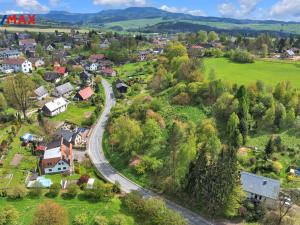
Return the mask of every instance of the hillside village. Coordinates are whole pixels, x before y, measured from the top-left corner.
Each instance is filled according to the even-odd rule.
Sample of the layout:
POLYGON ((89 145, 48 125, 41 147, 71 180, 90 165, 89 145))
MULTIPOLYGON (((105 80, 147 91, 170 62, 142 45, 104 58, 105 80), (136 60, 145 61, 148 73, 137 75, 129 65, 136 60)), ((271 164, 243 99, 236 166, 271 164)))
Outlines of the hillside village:
MULTIPOLYGON (((221 218, 230 218, 239 217, 256 223, 260 218, 258 204, 275 210, 278 203, 289 209, 299 204, 294 198, 299 195, 300 180, 299 147, 299 122, 300 108, 299 87, 294 87, 283 80, 273 89, 254 80, 250 87, 238 84, 223 83, 213 68, 204 72, 201 67, 203 63, 196 60, 215 59, 228 59, 235 63, 250 64, 257 60, 264 60, 268 62, 280 61, 288 64, 299 60, 299 39, 291 44, 262 35, 254 41, 232 37, 224 37, 213 32, 208 33, 188 34, 184 37, 175 35, 123 35, 116 33, 102 33, 94 31, 82 34, 72 28, 69 33, 31 33, 27 32, 13 33, 5 31, 0 33, 0 191, 3 197, 9 195, 9 190, 18 187, 26 187, 30 191, 37 189, 51 190, 54 184, 58 184, 63 193, 68 193, 74 185, 84 191, 100 189, 97 182, 104 182, 102 176, 92 164, 86 151, 90 136, 105 107, 106 96, 102 84, 102 79, 107 80, 112 86, 117 103, 111 114, 108 127, 104 136, 104 151, 113 166, 142 186, 159 192, 185 206, 188 201, 196 208, 197 190, 191 190, 198 185, 189 186, 192 180, 197 181, 192 170, 194 162, 201 165, 201 160, 206 157, 196 152, 196 148, 203 149, 208 152, 215 148, 216 152, 207 156, 207 169, 211 162, 228 149, 237 149, 237 173, 239 182, 247 203, 239 205, 238 209, 244 211, 230 214, 213 212, 221 218), (194 148, 189 155, 184 155, 187 143, 194 148), (256 139, 261 130, 265 131, 263 141, 256 139), (262 48, 251 49, 255 41, 262 44, 262 48), (183 161, 173 162, 168 159, 171 154, 175 161, 182 157, 183 161), (186 187, 193 195, 179 186, 186 182, 186 187), (245 119, 247 124, 244 132, 242 123, 245 119), (225 136, 227 131, 234 133, 229 137, 225 136), (273 111, 274 119, 267 117, 273 111), (165 171, 164 166, 174 172, 165 171), (124 135, 128 130, 133 133, 124 135), (291 134, 291 139, 285 140, 291 134)), ((200 207, 197 212, 211 213, 200 207)), ((117 183, 114 188, 120 189, 117 183)))

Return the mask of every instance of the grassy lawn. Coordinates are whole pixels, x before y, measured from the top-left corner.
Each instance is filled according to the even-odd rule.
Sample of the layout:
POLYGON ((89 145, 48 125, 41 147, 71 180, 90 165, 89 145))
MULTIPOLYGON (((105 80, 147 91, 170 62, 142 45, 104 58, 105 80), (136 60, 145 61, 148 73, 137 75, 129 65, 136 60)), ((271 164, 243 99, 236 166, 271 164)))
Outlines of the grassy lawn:
MULTIPOLYGON (((24 124, 20 129, 10 146, 8 153, 5 158, 3 168, 0 169, 0 177, 2 177, 2 179, 9 174, 13 174, 13 177, 9 186, 10 187, 12 187, 19 184, 24 184, 27 175, 29 170, 36 168, 38 160, 37 156, 33 156, 30 149, 25 147, 21 147, 21 142, 19 139, 22 135, 28 132, 39 135, 42 135, 40 129, 37 125, 33 124, 24 124), (23 155, 21 162, 18 166, 11 166, 10 163, 13 158, 17 153, 23 155)), ((0 187, 6 186, 8 184, 5 182, 0 182, 0 187)))
POLYGON ((115 67, 115 68, 117 72, 121 78, 140 77, 146 77, 149 75, 153 74, 152 65, 151 63, 145 62, 138 62, 134 63, 128 63, 121 66, 115 67))
POLYGON ((95 107, 93 106, 86 106, 73 103, 71 103, 66 111, 52 118, 51 119, 51 120, 56 122, 67 121, 74 123, 78 125, 83 125, 85 121, 89 118, 95 109, 95 107))
POLYGON ((274 85, 280 82, 285 80, 290 81, 295 88, 300 88, 300 62, 291 63, 283 61, 266 61, 258 60, 252 64, 241 64, 232 62, 225 58, 210 58, 204 60, 207 75, 213 69, 216 71, 217 77, 226 80, 240 84, 247 84, 252 83, 258 80, 262 80, 268 85, 274 85))
MULTIPOLYGON (((88 202, 90 201, 82 200, 79 195, 77 198, 65 200, 60 197, 54 199, 50 199, 56 202, 62 206, 68 211, 70 224, 72 224, 72 219, 77 215, 81 213, 87 213, 89 220, 89 224, 93 224, 94 217, 97 215, 101 215, 106 217, 107 219, 111 219, 114 215, 119 214, 126 214, 125 210, 122 208, 120 199, 116 197, 111 200, 107 202, 102 202, 94 203, 88 202)), ((0 208, 5 207, 3 206, 11 205, 17 209, 20 214, 19 225, 29 225, 32 220, 34 211, 39 204, 48 199, 47 197, 41 197, 36 199, 28 198, 22 199, 24 200, 14 201, 8 200, 4 198, 0 198, 0 208)), ((134 218, 130 216, 126 216, 128 225, 133 225, 138 224, 134 220, 134 218)))

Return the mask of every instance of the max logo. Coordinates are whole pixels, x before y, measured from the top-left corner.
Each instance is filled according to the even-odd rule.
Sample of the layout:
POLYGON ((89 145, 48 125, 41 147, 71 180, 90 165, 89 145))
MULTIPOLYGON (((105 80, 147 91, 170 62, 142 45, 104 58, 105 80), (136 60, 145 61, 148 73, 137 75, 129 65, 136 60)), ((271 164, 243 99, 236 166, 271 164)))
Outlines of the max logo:
POLYGON ((1 20, 0 22, 0 26, 4 26, 5 25, 7 26, 12 24, 13 25, 35 25, 35 15, 3 15, 1 20))

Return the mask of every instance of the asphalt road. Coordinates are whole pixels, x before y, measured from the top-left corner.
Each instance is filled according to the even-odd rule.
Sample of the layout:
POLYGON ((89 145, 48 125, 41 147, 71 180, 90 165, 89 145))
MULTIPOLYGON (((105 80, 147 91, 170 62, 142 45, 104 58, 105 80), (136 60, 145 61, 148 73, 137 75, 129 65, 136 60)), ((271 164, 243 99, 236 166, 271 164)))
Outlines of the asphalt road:
MULTIPOLYGON (((127 193, 133 191, 137 191, 142 194, 145 198, 149 198, 159 196, 154 193, 144 189, 120 174, 111 166, 105 157, 103 152, 102 143, 103 136, 108 120, 111 109, 115 105, 115 100, 112 88, 110 84, 104 79, 102 79, 102 84, 104 88, 106 97, 105 107, 101 116, 94 128, 90 136, 87 150, 90 157, 94 165, 106 180, 112 183, 119 182, 123 191, 127 193)), ((191 225, 213 225, 201 217, 197 214, 168 200, 165 199, 167 206, 172 209, 182 214, 187 220, 191 225)))

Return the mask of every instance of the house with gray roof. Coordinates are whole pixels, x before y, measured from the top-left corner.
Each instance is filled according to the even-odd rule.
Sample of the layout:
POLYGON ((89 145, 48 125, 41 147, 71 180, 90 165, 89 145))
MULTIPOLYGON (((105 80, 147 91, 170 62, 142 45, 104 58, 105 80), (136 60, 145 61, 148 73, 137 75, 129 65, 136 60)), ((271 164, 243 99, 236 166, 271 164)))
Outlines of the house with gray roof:
POLYGON ((246 172, 241 172, 241 182, 243 190, 247 193, 247 198, 253 201, 258 202, 264 202, 267 206, 272 208, 272 207, 276 206, 276 202, 279 200, 280 188, 280 181, 273 179, 246 172))
POLYGON ((69 83, 66 83, 62 85, 56 87, 53 93, 53 96, 57 97, 66 96, 70 95, 74 90, 74 87, 70 84, 72 83, 67 82, 69 83))
POLYGON ((0 60, 7 59, 15 59, 20 57, 20 52, 17 50, 12 50, 8 49, 6 50, 0 51, 0 60))
POLYGON ((41 86, 37 88, 34 92, 36 96, 37 101, 38 100, 41 100, 47 97, 48 96, 48 92, 46 88, 43 86, 41 86))

